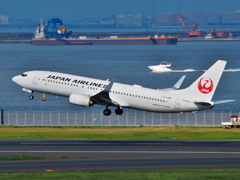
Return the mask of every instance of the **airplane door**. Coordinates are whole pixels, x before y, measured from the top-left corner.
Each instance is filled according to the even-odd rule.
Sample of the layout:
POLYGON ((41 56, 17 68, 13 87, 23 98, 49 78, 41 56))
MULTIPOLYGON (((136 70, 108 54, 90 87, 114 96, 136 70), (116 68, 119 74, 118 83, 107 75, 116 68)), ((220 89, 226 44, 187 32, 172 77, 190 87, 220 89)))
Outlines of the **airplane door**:
POLYGON ((177 98, 175 102, 175 109, 180 109, 180 103, 181 99, 179 98, 177 98))
POLYGON ((39 77, 39 73, 35 73, 33 79, 33 84, 37 84, 38 82, 39 77))

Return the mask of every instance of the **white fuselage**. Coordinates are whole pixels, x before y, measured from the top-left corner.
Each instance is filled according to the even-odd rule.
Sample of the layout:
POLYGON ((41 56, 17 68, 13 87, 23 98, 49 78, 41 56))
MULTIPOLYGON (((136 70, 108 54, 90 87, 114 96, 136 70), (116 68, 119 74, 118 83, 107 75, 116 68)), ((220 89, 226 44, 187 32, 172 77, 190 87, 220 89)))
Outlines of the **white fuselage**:
MULTIPOLYGON (((110 91, 109 92, 109 96, 112 101, 117 103, 119 107, 137 109, 146 111, 157 112, 176 112, 197 111, 212 108, 209 106, 196 104, 194 103, 196 99, 189 94, 183 95, 182 90, 171 90, 165 91, 146 88, 136 85, 128 85, 114 82, 110 91)), ((21 75, 13 77, 13 81, 26 90, 34 92, 39 92, 68 97, 72 94, 80 94, 89 97, 93 96, 102 91, 111 82, 102 80, 67 74, 47 71, 29 71, 21 75)), ((109 105, 104 101, 101 103, 96 103, 107 106, 109 105)))

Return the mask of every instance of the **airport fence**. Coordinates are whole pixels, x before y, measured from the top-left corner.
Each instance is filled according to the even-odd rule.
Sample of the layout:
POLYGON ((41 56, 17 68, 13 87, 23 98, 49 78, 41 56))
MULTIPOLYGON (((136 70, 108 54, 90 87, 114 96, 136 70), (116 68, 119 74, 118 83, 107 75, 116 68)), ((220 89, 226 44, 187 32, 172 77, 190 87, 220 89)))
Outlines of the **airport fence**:
POLYGON ((123 115, 118 116, 114 114, 109 116, 105 116, 100 112, 76 112, 68 111, 64 112, 60 111, 48 111, 50 112, 42 111, 43 112, 35 111, 30 112, 24 111, 5 111, 1 110, 1 124, 4 125, 27 126, 220 126, 223 121, 228 122, 230 121, 230 115, 239 115, 240 112, 236 113, 228 112, 210 112, 184 113, 154 113, 138 111, 125 111, 123 115))

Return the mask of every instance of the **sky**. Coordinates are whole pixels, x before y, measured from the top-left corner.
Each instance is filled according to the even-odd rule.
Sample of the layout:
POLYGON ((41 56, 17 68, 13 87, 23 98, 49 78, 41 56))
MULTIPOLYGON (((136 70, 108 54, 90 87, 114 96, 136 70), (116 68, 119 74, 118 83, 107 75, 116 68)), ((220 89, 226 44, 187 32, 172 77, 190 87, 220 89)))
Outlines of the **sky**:
POLYGON ((104 17, 109 17, 113 14, 135 14, 152 15, 158 13, 163 13, 200 12, 229 12, 240 11, 240 0, 182 0, 0 0, 0 15, 4 15, 10 18, 35 19, 49 19, 53 17, 58 17, 69 21, 74 20, 77 16, 80 20, 83 19, 89 19, 93 18, 98 19, 104 17))

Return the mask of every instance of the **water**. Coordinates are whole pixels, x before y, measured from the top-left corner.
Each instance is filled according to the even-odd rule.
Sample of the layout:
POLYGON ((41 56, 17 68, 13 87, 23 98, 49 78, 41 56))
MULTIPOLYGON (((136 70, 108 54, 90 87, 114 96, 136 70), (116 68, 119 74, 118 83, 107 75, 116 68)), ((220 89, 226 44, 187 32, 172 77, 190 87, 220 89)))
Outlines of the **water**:
POLYGON ((0 45, 0 60, 1 64, 0 69, 0 80, 1 84, 0 95, 1 95, 0 108, 7 110, 25 110, 30 111, 61 110, 98 111, 102 111, 105 107, 96 105, 90 108, 86 108, 72 105, 68 103, 68 98, 47 95, 47 102, 41 102, 41 94, 35 92, 35 99, 31 101, 28 98, 29 94, 22 91, 20 87, 13 83, 11 79, 14 76, 30 70, 43 70, 56 71, 95 78, 104 79, 116 79, 114 81, 129 84, 137 84, 151 88, 164 88, 171 87, 183 75, 187 75, 182 85, 182 88, 186 87, 192 83, 195 79, 203 73, 198 70, 206 70, 219 59, 227 60, 226 71, 223 75, 213 99, 213 100, 234 99, 237 101, 231 103, 216 105, 213 109, 214 111, 239 112, 240 86, 239 80, 240 74, 239 70, 240 66, 239 60, 240 56, 240 42, 179 42, 178 45, 162 46, 146 45, 139 45, 89 46, 36 46, 25 44, 8 44, 0 45), (175 72, 161 73, 151 73, 147 67, 149 65, 156 65, 162 61, 167 61, 172 62, 172 68, 175 72), (193 69, 186 73, 185 69, 193 69))

